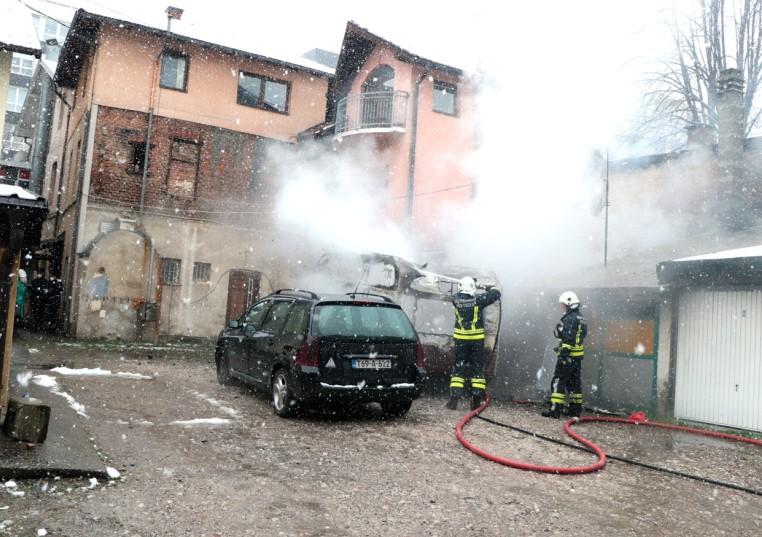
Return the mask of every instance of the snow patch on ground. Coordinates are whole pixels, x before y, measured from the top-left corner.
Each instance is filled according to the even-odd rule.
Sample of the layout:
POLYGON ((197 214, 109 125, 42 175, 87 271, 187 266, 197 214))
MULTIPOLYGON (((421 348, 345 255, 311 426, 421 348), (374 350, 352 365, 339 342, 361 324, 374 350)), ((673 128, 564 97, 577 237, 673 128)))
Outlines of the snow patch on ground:
POLYGON ((89 418, 85 410, 85 406, 79 403, 69 394, 61 390, 59 385, 55 378, 49 375, 37 375, 32 378, 32 382, 37 385, 43 387, 48 388, 50 392, 65 399, 71 408, 78 414, 85 418, 89 418))
POLYGON ((110 479, 118 479, 122 476, 121 475, 119 471, 112 467, 106 467, 106 472, 110 479))
POLYGON ((237 419, 240 418, 240 414, 234 409, 225 405, 228 405, 223 401, 217 400, 210 397, 205 394, 194 391, 190 391, 196 398, 204 401, 217 408, 232 417, 237 419))
POLYGON ((34 374, 30 371, 25 371, 16 375, 16 379, 19 386, 23 387, 27 387, 29 382, 34 374))
POLYGON ((40 352, 39 349, 33 348, 29 348, 28 351, 31 354, 35 354, 40 352))
POLYGON ((57 367, 50 370, 56 373, 63 375, 90 376, 116 376, 126 378, 151 380, 153 377, 136 373, 122 372, 113 373, 109 370, 105 370, 101 368, 87 368, 73 369, 66 367, 57 367))
POLYGON ((187 427, 191 427, 197 425, 224 425, 230 423, 230 420, 225 418, 198 418, 200 419, 184 420, 176 420, 170 423, 173 425, 179 425, 187 427))

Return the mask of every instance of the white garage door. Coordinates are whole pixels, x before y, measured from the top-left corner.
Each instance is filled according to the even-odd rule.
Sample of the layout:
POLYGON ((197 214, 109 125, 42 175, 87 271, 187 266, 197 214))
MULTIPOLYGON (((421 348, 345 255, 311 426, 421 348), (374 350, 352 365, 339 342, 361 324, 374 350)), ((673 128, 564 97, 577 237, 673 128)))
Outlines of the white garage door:
POLYGON ((685 293, 680 297, 679 308, 676 368, 675 417, 713 424, 758 431, 762 431, 762 291, 739 290, 735 291, 697 291, 685 293))

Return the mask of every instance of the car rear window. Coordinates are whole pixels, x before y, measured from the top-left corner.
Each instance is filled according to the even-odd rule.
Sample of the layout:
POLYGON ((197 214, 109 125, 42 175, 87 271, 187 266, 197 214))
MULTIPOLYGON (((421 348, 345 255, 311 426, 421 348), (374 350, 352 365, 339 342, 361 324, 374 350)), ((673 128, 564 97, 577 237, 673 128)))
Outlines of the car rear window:
POLYGON ((415 341, 416 335, 411 323, 405 314, 400 308, 374 304, 326 304, 315 307, 314 333, 318 336, 355 337, 364 338, 397 339, 415 341))

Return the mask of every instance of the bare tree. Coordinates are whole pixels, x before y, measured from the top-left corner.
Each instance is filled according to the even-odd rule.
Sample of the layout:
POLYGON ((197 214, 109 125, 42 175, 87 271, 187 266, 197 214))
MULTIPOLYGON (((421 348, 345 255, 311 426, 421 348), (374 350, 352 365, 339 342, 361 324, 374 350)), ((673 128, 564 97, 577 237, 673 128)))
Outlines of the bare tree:
POLYGON ((696 0, 696 13, 689 16, 674 14, 669 22, 674 48, 673 57, 647 76, 644 115, 638 123, 637 136, 650 139, 657 144, 673 138, 689 127, 702 126, 717 127, 717 82, 720 72, 727 68, 738 68, 743 72, 746 85, 743 115, 747 136, 760 120, 761 111, 754 101, 762 78, 762 0, 696 0))

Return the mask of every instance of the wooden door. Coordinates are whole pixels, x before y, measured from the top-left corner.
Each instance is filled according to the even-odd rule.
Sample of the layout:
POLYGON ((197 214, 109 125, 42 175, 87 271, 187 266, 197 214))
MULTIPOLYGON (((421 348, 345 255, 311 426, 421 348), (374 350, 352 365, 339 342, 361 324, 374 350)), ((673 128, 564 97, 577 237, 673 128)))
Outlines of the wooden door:
POLYGON ((252 305, 256 302, 259 296, 261 273, 256 271, 239 270, 230 271, 226 315, 226 323, 233 319, 238 319, 252 305))

